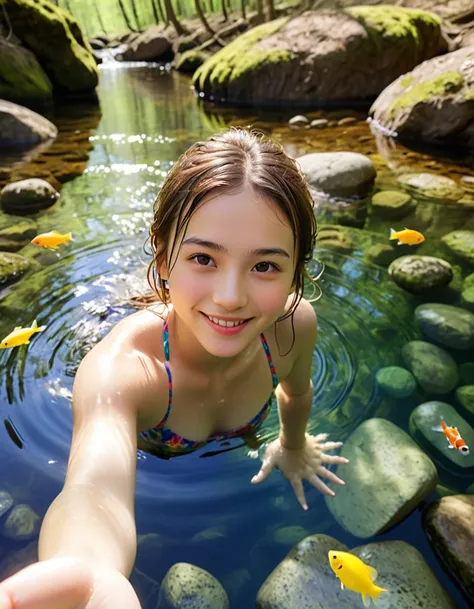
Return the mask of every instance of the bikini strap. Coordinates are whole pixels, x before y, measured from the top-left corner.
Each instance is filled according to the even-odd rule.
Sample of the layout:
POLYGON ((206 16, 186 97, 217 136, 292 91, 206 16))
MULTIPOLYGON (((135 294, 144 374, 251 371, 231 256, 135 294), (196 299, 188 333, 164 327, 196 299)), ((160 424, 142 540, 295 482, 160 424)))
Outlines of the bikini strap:
POLYGON ((168 325, 167 321, 164 321, 162 330, 163 342, 163 347, 164 351, 165 359, 164 365, 167 373, 168 379, 168 405, 167 410, 163 418, 154 429, 159 429, 164 427, 169 416, 171 411, 172 403, 172 378, 171 371, 169 365, 169 338, 168 325))
POLYGON ((272 376, 273 389, 275 390, 279 383, 274 364, 271 355, 269 347, 267 342, 263 333, 260 336, 263 347, 266 354, 268 363, 269 365, 272 376))

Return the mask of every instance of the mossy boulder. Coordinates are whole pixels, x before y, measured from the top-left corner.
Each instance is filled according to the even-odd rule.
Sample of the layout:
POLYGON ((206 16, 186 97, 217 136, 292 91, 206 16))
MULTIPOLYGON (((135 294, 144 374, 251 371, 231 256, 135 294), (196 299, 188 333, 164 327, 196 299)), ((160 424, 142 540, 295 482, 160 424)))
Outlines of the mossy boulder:
POLYGON ((396 366, 388 366, 380 369, 376 375, 376 381, 380 388, 389 395, 396 398, 404 398, 413 394, 416 389, 416 381, 412 374, 406 369, 396 366))
POLYGON ((400 138, 417 138, 436 143, 451 142, 457 145, 464 145, 470 148, 474 146, 474 80, 472 76, 472 63, 474 59, 474 45, 425 61, 410 72, 399 77, 382 92, 370 109, 370 115, 387 130, 397 133, 400 138))
POLYGON ((24 257, 16 253, 0 252, 0 289, 19 280, 31 267, 31 261, 24 257))
POLYGON ((427 256, 408 255, 399 257, 391 263, 388 269, 388 274, 399 286, 412 293, 417 294, 428 293, 436 289, 441 288, 449 284, 453 277, 453 271, 451 265, 443 259, 427 256))
POLYGON ((426 303, 415 308, 415 320, 422 331, 426 336, 445 347, 461 350, 467 350, 474 347, 474 314, 461 308, 449 305, 434 303, 426 303))
POLYGON ((326 498, 327 507, 339 523, 352 534, 364 538, 382 533, 405 518, 420 502, 434 490, 438 481, 436 469, 433 463, 405 432, 389 421, 379 418, 372 418, 359 425, 345 442, 340 454, 349 459, 349 465, 338 466, 336 472, 347 484, 343 487, 337 487, 336 496, 326 498))
POLYGON ((98 83, 98 69, 89 44, 83 34, 77 21, 66 11, 45 0, 3 0, 3 4, 8 14, 13 30, 22 43, 33 52, 52 83, 55 91, 63 93, 88 93, 94 90, 98 83))
POLYGON ((284 103, 366 99, 376 95, 399 75, 411 69, 420 62, 444 51, 447 47, 441 32, 440 18, 429 12, 392 6, 374 7, 358 6, 339 11, 333 10, 307 11, 294 17, 283 17, 256 27, 237 38, 207 61, 195 73, 193 81, 197 92, 210 99, 245 104, 253 103, 280 104, 284 103))
POLYGON ((184 52, 179 55, 175 62, 175 69, 179 72, 192 74, 208 59, 209 55, 204 52, 195 49, 191 49, 184 52))
POLYGON ((0 98, 20 103, 32 104, 46 102, 52 99, 53 88, 51 82, 33 53, 19 44, 15 44, 14 39, 8 41, 0 36, 0 98))
POLYGON ((3 228, 0 228, 0 251, 16 252, 29 243, 34 238, 37 233, 37 226, 34 221, 27 219, 21 219, 20 221, 3 228))
POLYGON ((444 434, 439 429, 441 418, 450 427, 457 427, 467 445, 474 448, 474 430, 464 418, 449 404, 439 401, 430 401, 419 405, 411 412, 409 423, 410 434, 430 456, 436 462, 453 474, 460 476, 474 476, 474 450, 466 455, 454 448, 450 448, 450 444, 444 434))
POLYGON ((441 240, 448 249, 457 256, 474 265, 474 231, 466 230, 455 230, 443 236, 441 240))
POLYGON ((419 384, 426 392, 434 394, 446 394, 453 390, 459 382, 459 375, 457 365, 451 355, 445 350, 430 343, 423 341, 416 340, 408 343, 402 347, 401 353, 405 364, 412 373, 419 384))
POLYGON ((376 214, 385 219, 400 219, 407 215, 414 207, 411 196, 409 194, 399 191, 379 191, 372 198, 372 209, 376 214))
POLYGON ((470 602, 470 606, 474 606, 474 554, 472 550, 474 546, 474 495, 453 495, 431 503, 423 512, 423 527, 433 549, 452 577, 462 589, 470 602))

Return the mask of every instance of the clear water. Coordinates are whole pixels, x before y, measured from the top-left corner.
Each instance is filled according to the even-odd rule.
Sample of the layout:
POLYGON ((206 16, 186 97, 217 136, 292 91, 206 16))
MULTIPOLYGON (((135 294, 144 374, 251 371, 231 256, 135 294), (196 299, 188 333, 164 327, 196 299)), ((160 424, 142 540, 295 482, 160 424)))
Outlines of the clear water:
MULTIPOLYGON (((121 319, 132 311, 123 298, 143 286, 144 269, 148 259, 142 249, 156 194, 174 160, 194 141, 204 138, 228 124, 256 125, 276 137, 293 156, 314 150, 357 150, 371 156, 378 165, 378 186, 394 187, 394 167, 404 163, 416 172, 426 168, 449 176, 470 175, 473 171, 454 161, 443 163, 427 155, 378 148, 364 121, 351 126, 336 126, 324 132, 289 130, 286 121, 292 114, 219 111, 198 105, 186 77, 151 66, 101 70, 100 99, 102 116, 91 136, 92 148, 85 173, 64 186, 59 203, 36 217, 40 230, 72 231, 76 240, 57 254, 24 248, 41 263, 37 271, 0 294, 0 336, 6 335, 14 325, 28 325, 35 317, 49 328, 35 337, 29 347, 0 353, 0 488, 11 492, 17 503, 28 503, 41 518, 63 484, 71 436, 71 393, 74 374, 83 355, 121 319)), ((251 609, 263 580, 298 540, 308 534, 326 533, 351 547, 367 542, 400 539, 417 546, 460 608, 468 607, 435 558, 423 532, 419 509, 387 534, 366 541, 351 536, 334 521, 318 491, 306 489, 310 508, 306 514, 297 504, 289 484, 276 472, 264 485, 252 486, 249 479, 258 471, 259 461, 237 439, 225 445, 210 446, 188 457, 165 461, 139 453, 136 501, 138 535, 154 534, 140 549, 132 580, 140 591, 144 609, 155 608, 157 585, 174 562, 190 562, 208 570, 224 584, 234 609, 251 609), (288 544, 272 540, 274 532, 284 527, 296 527, 288 544)), ((399 363, 400 346, 419 335, 411 323, 413 308, 421 301, 404 293, 388 280, 384 269, 364 262, 362 241, 350 256, 319 248, 314 256, 327 267, 321 283, 324 295, 317 305, 321 329, 314 359, 314 404, 310 430, 330 432, 333 438, 344 439, 366 418, 385 415, 405 429, 409 412, 424 396, 396 403, 380 395, 374 381, 378 368, 399 363)), ((472 210, 463 212, 427 201, 428 215, 418 206, 417 227, 424 230, 434 244, 447 225, 472 227, 472 210)), ((81 129, 79 117, 92 111, 78 107, 57 112, 55 120, 63 130, 81 129)), ((7 564, 29 542, 14 542, 0 536, 0 577, 7 564)), ((271 437, 278 430, 277 413, 272 412, 262 432, 271 437)), ((380 236, 388 233, 388 225, 374 223, 371 230, 380 236)))

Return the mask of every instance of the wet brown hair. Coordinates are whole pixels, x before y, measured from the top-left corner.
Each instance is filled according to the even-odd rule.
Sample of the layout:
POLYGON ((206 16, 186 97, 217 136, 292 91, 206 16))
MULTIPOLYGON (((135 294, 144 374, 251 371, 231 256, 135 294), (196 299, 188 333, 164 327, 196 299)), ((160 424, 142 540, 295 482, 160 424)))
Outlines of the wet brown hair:
POLYGON ((274 203, 287 219, 294 234, 296 263, 293 281, 294 298, 288 311, 277 320, 280 321, 292 316, 303 295, 305 279, 314 281, 307 272, 306 263, 311 260, 316 239, 317 225, 313 210, 313 202, 305 179, 296 162, 286 154, 283 148, 260 133, 239 128, 230 128, 224 132, 192 145, 178 160, 171 169, 156 199, 153 219, 147 241, 150 245, 153 258, 148 268, 148 282, 160 301, 167 305, 170 301, 169 291, 157 275, 157 270, 164 260, 174 232, 168 264, 173 258, 179 236, 183 235, 192 215, 206 197, 224 192, 240 191, 246 184, 274 203))

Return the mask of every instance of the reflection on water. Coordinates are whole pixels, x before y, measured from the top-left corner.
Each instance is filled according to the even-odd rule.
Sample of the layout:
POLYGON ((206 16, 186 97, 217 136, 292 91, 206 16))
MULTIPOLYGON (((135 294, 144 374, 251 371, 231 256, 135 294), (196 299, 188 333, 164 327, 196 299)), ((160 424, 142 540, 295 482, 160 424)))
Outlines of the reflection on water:
MULTIPOLYGON (((449 176, 465 175, 467 168, 401 149, 381 149, 363 119, 352 125, 338 125, 338 115, 329 113, 330 126, 326 132, 287 129, 288 114, 270 113, 261 116, 225 111, 218 113, 198 103, 191 90, 189 78, 158 68, 102 69, 100 100, 102 117, 91 139, 92 146, 85 174, 64 186, 59 204, 37 216, 39 232, 54 229, 73 232, 76 241, 57 253, 32 251, 30 246, 21 252, 39 261, 38 270, 0 294, 0 335, 6 335, 14 325, 29 325, 34 317, 48 329, 19 350, 0 352, 0 488, 10 491, 17 503, 26 502, 42 517, 64 480, 71 434, 71 394, 74 374, 83 355, 132 309, 125 302, 127 296, 143 289, 147 258, 143 250, 154 199, 171 165, 189 145, 229 124, 254 125, 276 137, 292 155, 321 150, 357 150, 371 157, 377 166, 379 187, 395 187, 394 154, 413 171, 440 171, 449 176)), ((233 607, 252 607, 256 592, 267 575, 286 554, 290 546, 268 541, 274 531, 282 527, 302 527, 303 534, 328 533, 351 547, 360 543, 336 524, 316 490, 308 489, 309 513, 302 513, 287 482, 275 472, 265 484, 254 487, 248 482, 258 469, 257 455, 235 440, 206 448, 193 455, 164 462, 139 452, 137 484, 137 527, 141 542, 133 581, 147 600, 145 609, 155 607, 156 590, 146 577, 159 582, 173 562, 192 562, 210 571, 225 585, 233 607)), ((364 253, 368 243, 385 242, 389 226, 371 217, 368 232, 347 226, 352 250, 343 252, 317 247, 313 272, 324 262, 325 271, 320 282, 323 294, 317 306, 320 327, 313 371, 315 392, 310 428, 344 440, 361 421, 372 416, 387 416, 406 428, 405 415, 420 396, 401 406, 380 395, 374 381, 376 371, 383 366, 400 364, 400 346, 419 335, 410 321, 416 301, 389 281, 385 270, 366 261, 364 253)), ((472 225, 472 213, 427 201, 418 204, 412 220, 429 235, 441 235, 448 221, 453 227, 472 225)), ((380 539, 403 539, 419 548, 460 607, 466 606, 434 558, 421 529, 419 511, 380 539)), ((28 543, 2 540, 0 560, 7 560, 28 543)), ((272 412, 262 432, 272 438, 278 427, 277 412, 272 412)), ((320 224, 334 220, 322 207, 320 224)), ((73 126, 73 119, 55 117, 63 125, 73 126)), ((427 239, 425 253, 436 247, 427 239)))

